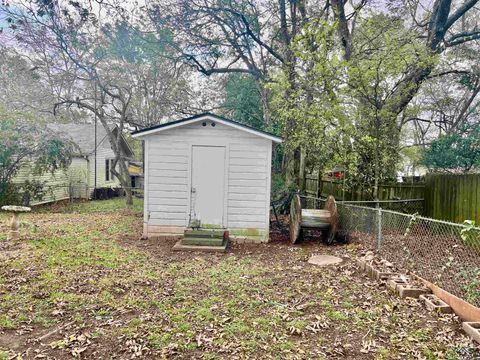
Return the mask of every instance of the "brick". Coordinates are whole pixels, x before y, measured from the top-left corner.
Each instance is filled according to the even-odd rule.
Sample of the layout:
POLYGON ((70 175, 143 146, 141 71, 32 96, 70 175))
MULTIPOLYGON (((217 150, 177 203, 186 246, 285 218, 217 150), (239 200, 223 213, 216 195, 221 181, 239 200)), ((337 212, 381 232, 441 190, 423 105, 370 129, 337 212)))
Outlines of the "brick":
POLYGON ((452 313, 453 311, 451 307, 446 303, 433 294, 427 294, 423 295, 420 295, 420 300, 424 301, 426 308, 431 311, 444 314, 452 313))
POLYGON ((480 343, 480 322, 463 322, 462 325, 463 330, 473 339, 478 343, 480 343))
POLYGON ((362 258, 357 258, 356 261, 358 267, 361 272, 365 271, 365 267, 366 265, 365 260, 361 259, 362 258))
POLYGON ((235 237, 234 240, 236 244, 241 244, 245 243, 245 238, 235 237))
POLYGON ((368 266, 367 271, 368 276, 372 279, 376 279, 377 277, 377 272, 378 272, 373 265, 374 264, 372 264, 368 266))
POLYGON ((410 279, 409 277, 404 277, 402 278, 398 275, 394 276, 392 276, 388 279, 386 284, 388 289, 392 290, 390 291, 398 292, 398 286, 401 285, 406 285, 410 279))
POLYGON ((390 272, 386 272, 377 270, 376 275, 376 279, 379 280, 385 280, 389 279, 392 275, 392 273, 390 272))
POLYGON ((419 296, 424 294, 428 294, 430 291, 428 288, 424 287, 418 287, 407 284, 399 284, 397 288, 399 294, 401 298, 411 297, 412 298, 419 298, 419 296))

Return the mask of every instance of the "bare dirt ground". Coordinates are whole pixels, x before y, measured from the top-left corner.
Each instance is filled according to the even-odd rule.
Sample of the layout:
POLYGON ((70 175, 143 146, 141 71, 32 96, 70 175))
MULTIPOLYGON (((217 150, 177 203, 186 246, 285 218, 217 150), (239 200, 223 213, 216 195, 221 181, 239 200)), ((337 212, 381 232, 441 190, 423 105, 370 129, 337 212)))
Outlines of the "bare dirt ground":
POLYGON ((43 209, 23 217, 21 241, 6 241, 6 214, 0 217, 0 358, 99 359, 108 358, 253 359, 475 359, 475 345, 462 333, 459 321, 454 316, 430 314, 417 300, 402 300, 387 291, 383 285, 368 279, 356 269, 354 259, 363 249, 361 242, 326 247, 313 238, 297 246, 290 245, 286 233, 276 225, 272 231, 272 242, 264 245, 240 245, 231 247, 226 254, 172 252, 173 241, 139 240, 142 222, 140 202, 132 210, 124 210, 120 199, 43 209), (327 254, 341 257, 344 261, 339 265, 324 268, 306 263, 313 254, 327 254))

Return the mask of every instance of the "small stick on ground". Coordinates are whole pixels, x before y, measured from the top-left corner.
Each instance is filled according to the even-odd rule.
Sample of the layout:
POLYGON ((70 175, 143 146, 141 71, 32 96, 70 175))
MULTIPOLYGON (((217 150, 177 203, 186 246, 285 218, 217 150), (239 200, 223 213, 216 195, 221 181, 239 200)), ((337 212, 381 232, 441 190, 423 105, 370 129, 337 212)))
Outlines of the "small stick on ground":
POLYGON ((47 338, 62 330, 75 323, 75 321, 71 321, 67 323, 45 334, 38 338, 38 341, 42 341, 47 338))

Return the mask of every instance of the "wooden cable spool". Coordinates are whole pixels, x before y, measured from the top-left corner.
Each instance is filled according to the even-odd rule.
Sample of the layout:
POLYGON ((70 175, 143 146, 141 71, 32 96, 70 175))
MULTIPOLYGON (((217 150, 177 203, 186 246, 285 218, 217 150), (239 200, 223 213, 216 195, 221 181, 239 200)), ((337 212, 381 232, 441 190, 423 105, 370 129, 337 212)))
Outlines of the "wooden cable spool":
POLYGON ((302 232, 302 228, 311 229, 320 229, 326 235, 325 239, 328 244, 332 244, 336 235, 338 227, 338 213, 336 203, 333 196, 328 196, 324 209, 302 209, 299 194, 295 194, 292 198, 290 206, 290 238, 292 243, 296 243, 302 232))
POLYGON ((290 238, 292 243, 296 242, 299 236, 301 229, 301 223, 302 219, 301 212, 301 203, 299 194, 294 194, 290 206, 290 238))
POLYGON ((338 228, 339 217, 336 203, 335 198, 331 195, 330 194, 327 198, 325 205, 325 210, 328 210, 330 213, 330 218, 329 220, 330 226, 326 240, 328 244, 332 244, 335 238, 338 228))

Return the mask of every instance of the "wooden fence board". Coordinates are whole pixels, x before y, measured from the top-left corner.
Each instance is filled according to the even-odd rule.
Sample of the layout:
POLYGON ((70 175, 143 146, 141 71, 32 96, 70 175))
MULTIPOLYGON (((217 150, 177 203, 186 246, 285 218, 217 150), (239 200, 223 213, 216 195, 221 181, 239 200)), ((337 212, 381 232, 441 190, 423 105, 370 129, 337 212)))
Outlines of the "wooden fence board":
MULTIPOLYGON (((306 175, 306 187, 305 192, 307 195, 319 197, 326 197, 329 195, 333 195, 337 200, 356 201, 369 201, 373 200, 373 193, 372 188, 359 187, 352 189, 347 189, 343 190, 344 184, 340 181, 324 180, 318 181, 318 177, 315 175, 306 175)), ((423 199, 424 197, 425 187, 423 183, 418 184, 402 183, 396 183, 394 184, 383 184, 379 186, 379 200, 413 199, 423 199)))
POLYGON ((461 175, 439 174, 428 174, 426 178, 425 205, 426 215, 434 218, 461 223, 466 220, 475 220, 478 225, 480 222, 480 174, 465 174, 461 175))
MULTIPOLYGON (((379 200, 414 199, 425 199, 424 213, 427 217, 461 223, 466 220, 473 220, 480 225, 480 174, 451 175, 447 174, 427 174, 425 183, 405 183, 385 184, 379 185, 379 200)), ((332 194, 337 200, 354 201, 372 201, 372 189, 360 187, 350 190, 343 191, 343 185, 341 181, 319 180, 317 175, 306 175, 306 194, 313 197, 325 197, 332 194)))

